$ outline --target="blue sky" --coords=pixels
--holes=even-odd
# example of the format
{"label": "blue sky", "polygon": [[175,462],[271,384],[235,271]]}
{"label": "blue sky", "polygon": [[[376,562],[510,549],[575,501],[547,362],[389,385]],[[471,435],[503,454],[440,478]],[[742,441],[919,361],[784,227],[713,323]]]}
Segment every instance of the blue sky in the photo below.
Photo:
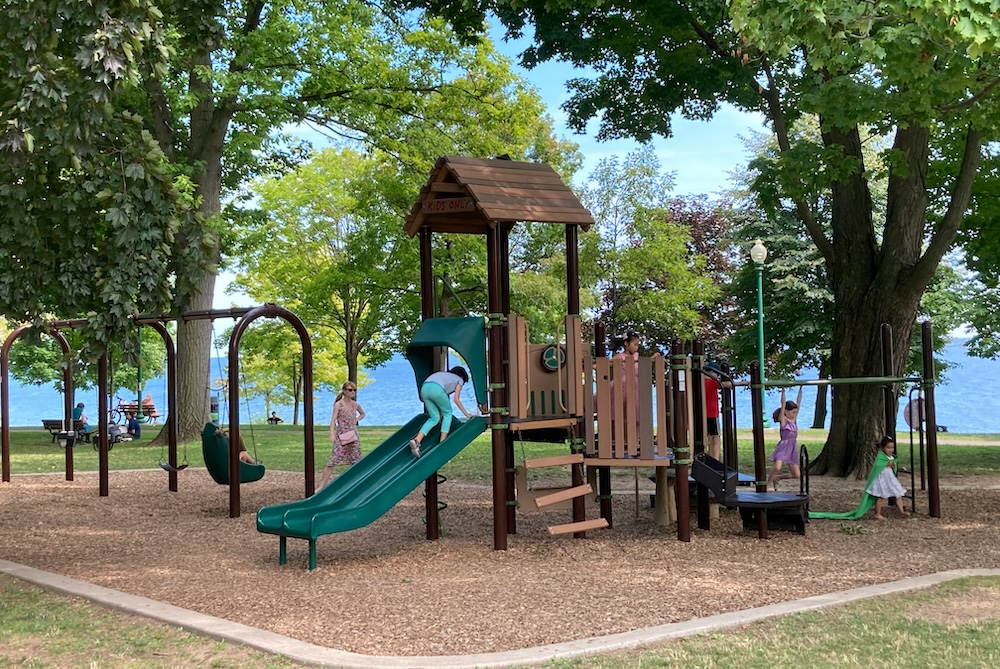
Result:
{"label": "blue sky", "polygon": [[[748,159],[741,137],[748,138],[755,131],[764,131],[762,117],[748,114],[726,105],[709,121],[691,121],[676,116],[673,120],[673,136],[669,138],[656,138],[652,142],[664,170],[675,174],[676,195],[701,194],[713,195],[728,186],[728,173]],[[602,159],[612,156],[623,156],[641,146],[635,140],[596,141],[597,122],[592,120],[585,135],[575,134],[566,124],[566,115],[559,107],[570,97],[565,84],[569,79],[592,76],[595,72],[587,68],[574,68],[572,64],[561,62],[546,62],[531,70],[519,66],[519,54],[531,41],[525,38],[512,42],[503,42],[504,31],[493,28],[490,34],[498,51],[513,62],[515,71],[537,88],[555,122],[556,134],[578,143],[585,159],[582,177],[588,176]]]}
{"label": "blue sky", "polygon": [[[728,186],[728,174],[747,160],[747,152],[741,139],[764,129],[761,118],[726,106],[709,121],[691,121],[677,117],[673,123],[674,135],[670,138],[655,138],[652,143],[660,160],[661,168],[675,176],[675,195],[699,194],[714,195]],[[592,121],[586,134],[576,134],[567,126],[565,113],[559,108],[569,95],[564,82],[570,79],[587,75],[587,71],[575,69],[570,63],[547,62],[529,71],[518,65],[520,52],[528,42],[524,39],[511,43],[502,41],[503,31],[494,30],[490,33],[498,51],[513,62],[515,71],[536,87],[555,122],[555,131],[558,136],[576,142],[584,156],[583,177],[589,175],[602,159],[613,156],[623,157],[641,146],[634,139],[599,142],[595,139],[597,124]],[[247,306],[253,304],[243,296],[225,294],[225,287],[234,278],[231,273],[223,272],[218,277],[214,299],[214,308],[228,308],[232,305]]]}

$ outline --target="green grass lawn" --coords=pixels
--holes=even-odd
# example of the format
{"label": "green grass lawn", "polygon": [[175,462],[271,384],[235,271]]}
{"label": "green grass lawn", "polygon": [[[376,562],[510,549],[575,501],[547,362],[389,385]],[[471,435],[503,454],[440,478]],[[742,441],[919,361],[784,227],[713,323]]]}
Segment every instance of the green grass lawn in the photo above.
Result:
{"label": "green grass lawn", "polygon": [[697,635],[639,651],[603,655],[577,660],[558,660],[542,665],[551,669],[620,669],[644,667],[682,667],[686,669],[708,669],[734,667],[742,669],[807,669],[854,668],[905,669],[916,667],[951,669],[969,669],[996,666],[1000,663],[1000,609],[978,616],[973,607],[963,607],[962,602],[971,603],[1000,598],[1000,578],[969,578],[948,582],[932,588],[874,598],[845,606],[791,615],[752,624],[737,630]]}
{"label": "green grass lawn", "polygon": [[[283,425],[245,425],[240,428],[247,448],[271,470],[302,472],[304,464],[304,436],[302,426]],[[948,435],[938,445],[940,475],[1000,474],[1000,435]],[[65,468],[65,453],[42,427],[11,428],[11,466],[13,474],[62,472]],[[109,466],[113,470],[158,468],[160,460],[167,460],[166,446],[150,446],[150,441],[158,435],[163,426],[144,426],[142,440],[117,444],[109,454]],[[479,437],[442,468],[441,473],[453,479],[489,480],[491,473],[491,438],[488,431]],[[515,461],[519,463],[526,458],[568,453],[566,445],[514,442]],[[397,429],[387,426],[359,427],[363,452],[370,452]],[[74,469],[81,472],[98,470],[97,452],[88,444],[79,444],[74,449]],[[330,451],[327,426],[321,426],[315,429],[314,447],[317,470],[322,470]],[[738,440],[740,469],[747,472],[753,471],[753,449],[749,431],[740,431]],[[178,445],[178,457],[193,467],[204,467],[200,440]],[[801,430],[800,443],[806,444],[811,457],[815,459],[822,449],[826,433],[818,430]],[[899,434],[899,450],[904,468],[909,464],[908,436]],[[768,430],[766,452],[770,453],[777,439],[776,431]],[[631,470],[622,469],[616,474],[632,476]]]}
{"label": "green grass lawn", "polygon": [[17,667],[75,669],[141,668],[156,669],[211,667],[218,669],[271,669],[300,666],[283,658],[240,646],[216,641],[169,625],[105,609],[78,598],[55,594],[0,573],[0,668]]}

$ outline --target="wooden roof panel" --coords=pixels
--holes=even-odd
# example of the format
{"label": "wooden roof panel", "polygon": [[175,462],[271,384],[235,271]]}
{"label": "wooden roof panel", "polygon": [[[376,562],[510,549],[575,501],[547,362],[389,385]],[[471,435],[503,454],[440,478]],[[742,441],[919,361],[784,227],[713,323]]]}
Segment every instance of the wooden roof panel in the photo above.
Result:
{"label": "wooden roof panel", "polygon": [[560,176],[552,170],[542,171],[513,170],[490,167],[462,166],[451,171],[458,183],[471,183],[475,181],[500,185],[539,184],[548,184],[565,187]]}
{"label": "wooden roof panel", "polygon": [[[582,225],[585,229],[594,223],[593,217],[549,164],[520,162],[500,159],[483,159],[458,156],[444,156],[438,159],[406,220],[405,230],[412,237],[423,227],[428,227],[433,231],[483,233],[499,221],[528,221]],[[466,213],[424,211],[424,203],[436,199],[449,199],[462,196],[471,197],[475,204],[475,211]]]}
{"label": "wooden roof panel", "polygon": [[561,218],[560,223],[569,224],[577,224],[587,226],[593,223],[593,219],[587,211],[560,211],[556,212],[551,208],[525,207],[504,207],[500,205],[483,205],[483,212],[489,219],[495,222],[508,221],[534,222],[549,223],[555,215]]}

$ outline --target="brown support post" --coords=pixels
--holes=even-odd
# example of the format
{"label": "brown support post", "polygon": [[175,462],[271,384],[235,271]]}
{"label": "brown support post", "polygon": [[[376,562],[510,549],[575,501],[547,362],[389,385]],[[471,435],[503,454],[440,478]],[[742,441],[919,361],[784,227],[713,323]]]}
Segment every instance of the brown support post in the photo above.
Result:
{"label": "brown support post", "polygon": [[925,320],[921,325],[923,384],[925,404],[924,403],[927,435],[927,460],[929,516],[937,518],[941,518],[938,457],[937,446],[937,432],[935,398],[935,384],[932,333],[931,323]]}
{"label": "brown support post", "polygon": [[[567,297],[567,315],[580,315],[579,264],[579,226],[575,224],[568,224],[565,231],[566,247]],[[573,518],[574,522],[583,522],[586,518],[585,498],[577,497],[572,500]],[[571,480],[573,488],[584,485],[585,481],[582,463],[571,466],[572,476]],[[578,422],[570,431],[572,441],[571,448],[573,452],[577,452],[576,442],[582,436],[581,427]],[[574,532],[574,538],[586,538],[585,532]]]}
{"label": "brown support post", "polygon": [[239,450],[240,437],[239,396],[240,392],[239,381],[239,341],[245,325],[242,318],[235,323],[231,335],[228,352],[228,369],[229,413],[229,456],[228,460],[229,476],[229,518],[238,518],[241,513],[241,490]]}
{"label": "brown support post", "polygon": [[[64,424],[67,430],[74,430],[74,423],[72,417],[74,408],[75,388],[73,377],[72,363],[68,362],[63,371]],[[74,471],[73,446],[67,446],[65,456],[65,480],[74,481]],[[70,354],[70,348],[64,336],[56,330],[51,332],[60,342],[67,359]]]}
{"label": "brown support post", "polygon": [[[503,431],[505,446],[505,473],[507,524],[507,534],[517,534],[517,519],[514,441],[510,428]],[[509,260],[510,252],[509,235],[514,223],[503,223],[496,226],[501,229],[500,275],[496,278],[500,284],[501,313],[509,318],[511,312],[510,301],[510,267]],[[506,357],[509,350],[510,323],[508,319],[504,326],[499,329],[500,338],[504,361],[500,368],[490,367],[490,382],[495,383],[502,383],[504,387],[504,407],[510,404],[510,385],[513,381],[510,372],[510,364]]]}
{"label": "brown support post", "polygon": [[[31,325],[26,324],[16,328],[9,333],[0,347],[0,481],[11,482],[9,384],[9,351],[13,344]],[[64,405],[63,427],[67,430],[73,430],[72,412],[73,408],[73,383],[71,366],[66,366],[63,372],[64,393],[63,391]],[[70,358],[71,350],[65,338],[57,329],[53,328],[49,332],[59,343],[66,359]],[[66,481],[73,481],[73,469],[72,448],[66,447]]]}
{"label": "brown support post", "polygon": [[168,490],[172,492],[178,492],[177,428],[176,401],[176,372],[177,366],[175,345],[165,325],[160,321],[154,321],[147,324],[155,330],[161,337],[164,343],[166,352],[166,372],[167,402],[165,426],[167,430],[168,450],[168,462],[171,468],[168,474]]}
{"label": "brown support post", "polygon": [[239,343],[243,333],[252,321],[259,317],[282,318],[294,327],[300,338],[303,361],[304,470],[304,480],[305,498],[315,493],[315,459],[313,397],[313,359],[311,343],[308,332],[301,320],[291,311],[270,303],[243,311],[243,315],[233,327],[229,343],[229,357],[228,384],[230,395],[229,411],[230,447],[229,467],[230,483],[230,518],[240,517],[239,404],[239,372],[238,367]]}
{"label": "brown support post", "polygon": [[[598,479],[598,492],[600,503],[600,516],[607,520],[609,529],[613,527],[613,521],[611,481],[611,468],[606,466],[597,467]],[[594,324],[594,356],[603,358],[607,355],[606,344],[606,331],[604,323],[597,320]],[[587,412],[591,411],[593,407],[583,407],[585,417]]]}
{"label": "brown support post", "polygon": [[[898,384],[892,384],[884,383],[881,388],[883,405],[884,421],[883,435],[890,436],[895,442],[896,438],[896,394]],[[894,376],[892,333],[891,326],[887,323],[882,323],[880,330],[881,376]],[[890,506],[897,504],[894,497],[887,500]],[[800,481],[807,481],[804,476]],[[897,452],[897,461],[900,456]],[[914,503],[916,498],[914,493]]]}
{"label": "brown support post", "polygon": [[[506,485],[507,441],[505,431],[502,427],[505,423],[505,418],[501,413],[507,405],[506,389],[494,383],[490,390],[492,460],[493,472],[494,550],[507,550],[507,489]],[[503,316],[500,311],[503,305],[500,277],[502,265],[501,259],[502,247],[500,226],[495,226],[487,232],[488,306],[490,322],[488,336],[489,370],[500,370],[502,375],[504,352],[501,345],[502,337],[500,330],[504,327],[500,320]]]}
{"label": "brown support post", "polygon": [[[763,391],[760,366],[755,360],[750,366],[751,400],[753,428],[755,486],[756,492],[761,493],[767,492],[767,479],[763,425]],[[758,515],[758,530],[759,538],[764,539],[768,538],[768,530],[766,510],[760,509]]]}
{"label": "brown support post", "polygon": [[98,426],[98,433],[90,438],[98,440],[99,468],[99,496],[109,496],[109,465],[108,414],[108,357],[106,352],[98,360],[98,411],[99,415]]}
{"label": "brown support post", "polygon": [[6,338],[0,350],[0,395],[0,468],[2,468],[2,482],[11,482],[10,445],[9,372],[9,350],[15,340],[28,326],[22,325],[11,332]]}
{"label": "brown support post", "polygon": [[[690,382],[690,390],[693,407],[694,425],[691,426],[694,440],[694,455],[707,451],[707,436],[705,426],[704,377],[701,372],[692,372]],[[709,492],[706,486],[696,483],[697,524],[700,530],[711,530],[711,515],[709,501]],[[704,368],[704,346],[700,339],[695,339],[692,343],[692,365],[700,370]]]}
{"label": "brown support post", "polygon": [[[433,273],[433,253],[432,234],[429,228],[422,227],[419,232],[421,311],[422,319],[426,320],[435,317],[435,287]],[[439,496],[437,472],[433,472],[424,482],[425,514],[426,522],[425,535],[427,540],[438,540],[440,533],[439,529],[440,523],[438,505]]]}
{"label": "brown support post", "polygon": [[671,369],[673,404],[674,461],[676,470],[675,489],[678,527],[677,531],[678,541],[690,542],[690,503],[688,477],[691,453],[687,437],[687,428],[686,393],[691,380],[686,378],[686,368],[682,344],[679,340],[674,340],[671,347]]}

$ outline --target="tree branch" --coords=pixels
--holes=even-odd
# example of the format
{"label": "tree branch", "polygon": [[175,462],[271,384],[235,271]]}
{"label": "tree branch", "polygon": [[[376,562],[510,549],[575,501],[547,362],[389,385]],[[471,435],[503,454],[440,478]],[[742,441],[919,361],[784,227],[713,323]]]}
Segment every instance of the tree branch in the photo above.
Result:
{"label": "tree branch", "polygon": [[142,84],[148,98],[152,112],[152,117],[149,129],[163,152],[170,162],[175,162],[176,158],[175,144],[176,136],[172,123],[172,117],[166,97],[160,80],[153,77],[151,68],[145,68],[146,70],[143,74]]}
{"label": "tree branch", "polygon": [[1000,86],[1000,75],[988,84],[978,93],[961,102],[950,105],[942,105],[938,107],[939,112],[946,113],[973,106],[978,102],[989,95],[998,86]]}
{"label": "tree branch", "polygon": [[[687,10],[688,19],[690,25],[704,45],[713,53],[717,56],[724,59],[734,59],[735,57],[731,50],[727,51],[723,45],[718,41],[712,33],[708,30],[696,19],[691,11]],[[748,62],[747,54],[744,53],[740,61],[747,76],[748,81],[756,88],[759,94],[764,95],[765,91],[755,77],[750,73],[750,69],[746,66]]]}
{"label": "tree branch", "polygon": [[928,282],[943,257],[951,247],[967,210],[971,195],[972,187],[982,159],[982,133],[970,126],[967,132],[961,165],[953,187],[947,210],[937,230],[932,234],[930,242],[923,256],[914,267],[913,272],[914,280]]}
{"label": "tree branch", "polygon": [[[783,154],[791,149],[786,118],[774,79],[772,70],[768,61],[763,61],[762,67],[768,82],[768,88],[759,87],[761,94],[767,104],[772,123],[774,133],[778,142],[779,149]],[[834,259],[834,252],[832,244],[827,238],[822,228],[816,220],[811,209],[805,199],[797,196],[793,201],[795,205],[797,215],[827,263],[832,263]]]}

